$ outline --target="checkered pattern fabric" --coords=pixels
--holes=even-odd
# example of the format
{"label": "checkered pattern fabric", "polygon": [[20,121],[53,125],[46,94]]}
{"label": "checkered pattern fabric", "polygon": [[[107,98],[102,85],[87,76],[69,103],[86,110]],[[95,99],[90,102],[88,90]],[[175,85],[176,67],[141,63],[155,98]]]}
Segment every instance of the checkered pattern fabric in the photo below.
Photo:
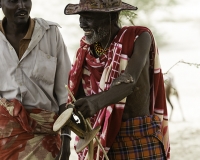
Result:
{"label": "checkered pattern fabric", "polygon": [[121,128],[117,136],[115,141],[110,149],[109,153],[108,151],[109,160],[165,160],[166,158],[164,147],[162,141],[163,141],[163,137],[161,131],[161,122],[158,116],[154,115],[150,115],[152,116],[138,117],[134,118],[122,123]]}

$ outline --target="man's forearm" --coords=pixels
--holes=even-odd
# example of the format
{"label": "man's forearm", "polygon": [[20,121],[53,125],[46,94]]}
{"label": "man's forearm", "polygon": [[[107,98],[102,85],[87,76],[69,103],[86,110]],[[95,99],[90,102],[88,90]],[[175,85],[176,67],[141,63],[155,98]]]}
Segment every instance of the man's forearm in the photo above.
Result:
{"label": "man's forearm", "polygon": [[[59,106],[59,115],[61,115],[67,108],[66,107],[66,103],[65,103]],[[61,133],[66,133],[70,135],[70,131],[68,127],[67,126],[63,126],[62,130],[61,128]]]}
{"label": "man's forearm", "polygon": [[95,95],[93,95],[90,97],[89,98],[90,101],[96,103],[98,105],[99,109],[99,110],[109,105],[117,103],[132,93],[133,89],[133,87],[134,83],[131,83],[127,84],[124,83],[120,84],[121,85],[111,87],[108,91],[105,91]]}
{"label": "man's forearm", "polygon": [[[61,155],[60,160],[61,160],[65,159],[63,160],[69,159],[70,153],[70,145],[71,137],[71,133],[70,129],[66,126],[63,126],[61,130],[62,147],[61,151],[63,153],[61,154],[62,156]],[[66,109],[66,104],[61,104],[63,105],[59,106],[59,115],[61,115]]]}

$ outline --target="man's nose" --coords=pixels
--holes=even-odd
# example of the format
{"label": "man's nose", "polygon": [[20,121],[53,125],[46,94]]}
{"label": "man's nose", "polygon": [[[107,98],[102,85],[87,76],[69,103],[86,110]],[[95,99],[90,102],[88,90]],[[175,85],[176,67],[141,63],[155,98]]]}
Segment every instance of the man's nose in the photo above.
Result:
{"label": "man's nose", "polygon": [[19,0],[18,3],[19,8],[25,8],[25,4],[24,0]]}
{"label": "man's nose", "polygon": [[81,28],[85,28],[86,26],[84,18],[83,18],[81,15],[79,19],[80,27]]}

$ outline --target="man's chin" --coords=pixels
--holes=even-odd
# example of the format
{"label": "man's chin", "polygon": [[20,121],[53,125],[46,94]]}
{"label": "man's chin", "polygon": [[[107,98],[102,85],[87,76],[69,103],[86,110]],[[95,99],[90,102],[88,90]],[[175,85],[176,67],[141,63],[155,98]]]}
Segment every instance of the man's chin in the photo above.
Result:
{"label": "man's chin", "polygon": [[91,45],[91,44],[95,43],[90,39],[92,38],[87,38],[86,36],[86,40],[85,38],[87,44]]}
{"label": "man's chin", "polygon": [[16,24],[23,25],[23,24],[27,24],[29,19],[17,19],[16,22]]}

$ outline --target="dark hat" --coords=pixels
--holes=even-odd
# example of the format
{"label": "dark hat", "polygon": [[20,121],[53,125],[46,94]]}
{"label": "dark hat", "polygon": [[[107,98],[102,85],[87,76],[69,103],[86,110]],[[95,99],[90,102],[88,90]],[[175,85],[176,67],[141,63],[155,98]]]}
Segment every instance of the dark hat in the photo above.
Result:
{"label": "dark hat", "polygon": [[137,7],[131,5],[123,2],[120,0],[80,0],[79,4],[68,4],[65,8],[64,13],[67,15],[77,14],[83,12],[114,12],[124,10],[137,10]]}

